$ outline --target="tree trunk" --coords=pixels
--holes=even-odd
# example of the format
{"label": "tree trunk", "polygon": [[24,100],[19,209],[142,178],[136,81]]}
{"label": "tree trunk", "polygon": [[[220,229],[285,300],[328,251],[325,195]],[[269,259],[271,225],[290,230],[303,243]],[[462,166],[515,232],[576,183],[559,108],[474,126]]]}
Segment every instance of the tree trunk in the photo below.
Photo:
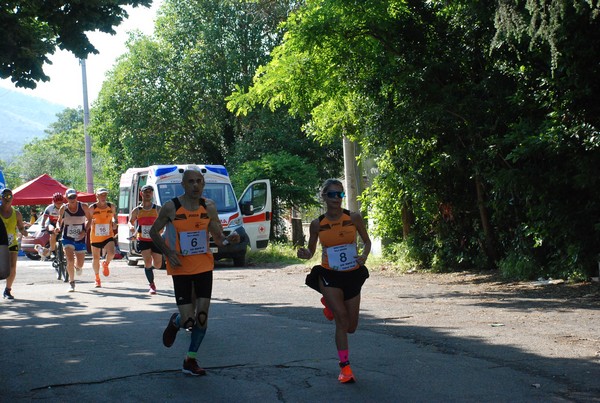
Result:
{"label": "tree trunk", "polygon": [[292,236],[292,242],[294,246],[304,247],[305,243],[305,237],[303,231],[302,220],[299,218],[291,218]]}
{"label": "tree trunk", "polygon": [[357,168],[355,144],[343,135],[344,170],[345,178],[345,191],[347,195],[346,201],[347,209],[354,212],[359,212],[360,210],[357,198],[358,194]]}
{"label": "tree trunk", "polygon": [[414,215],[412,211],[411,207],[409,203],[405,201],[403,204],[401,214],[402,214],[403,234],[403,239],[406,240],[410,234],[412,225],[414,221]]}
{"label": "tree trunk", "polygon": [[489,217],[487,209],[485,205],[485,200],[483,184],[480,175],[476,173],[475,182],[478,208],[483,231],[484,231],[485,243],[484,248],[486,255],[490,261],[490,265],[494,266],[498,259],[498,253],[496,249],[494,233],[489,221]]}

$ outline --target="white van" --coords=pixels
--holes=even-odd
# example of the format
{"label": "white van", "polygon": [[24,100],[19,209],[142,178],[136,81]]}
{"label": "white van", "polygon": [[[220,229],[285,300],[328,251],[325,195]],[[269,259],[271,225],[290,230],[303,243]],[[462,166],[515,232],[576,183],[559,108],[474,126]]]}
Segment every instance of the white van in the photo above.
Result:
{"label": "white van", "polygon": [[246,266],[246,253],[248,245],[253,251],[266,248],[269,240],[272,209],[270,180],[257,180],[248,185],[241,198],[237,200],[226,168],[221,165],[204,165],[188,164],[184,165],[156,165],[140,168],[130,168],[121,176],[118,212],[118,237],[120,250],[127,255],[128,264],[136,265],[141,256],[135,247],[135,240],[131,238],[133,234],[130,230],[128,222],[130,212],[141,202],[140,189],[149,184],[154,188],[154,203],[162,205],[167,201],[183,194],[183,188],[181,184],[183,172],[188,169],[196,170],[204,174],[205,184],[203,196],[215,202],[225,236],[236,230],[240,235],[241,243],[218,248],[211,239],[210,247],[215,259],[232,258],[235,266]]}

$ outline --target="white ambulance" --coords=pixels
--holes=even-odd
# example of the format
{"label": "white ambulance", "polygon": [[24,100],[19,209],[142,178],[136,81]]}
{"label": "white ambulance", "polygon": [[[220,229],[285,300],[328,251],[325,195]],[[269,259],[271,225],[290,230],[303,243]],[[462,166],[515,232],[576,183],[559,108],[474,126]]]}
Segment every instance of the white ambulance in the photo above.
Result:
{"label": "white ambulance", "polygon": [[141,202],[140,189],[147,184],[154,188],[154,203],[160,205],[183,194],[183,188],[181,184],[183,172],[188,169],[196,170],[204,174],[205,184],[203,196],[215,202],[225,236],[236,230],[240,235],[241,243],[218,248],[211,239],[210,247],[215,259],[232,258],[235,266],[240,267],[246,265],[246,254],[248,245],[253,250],[259,250],[268,247],[272,209],[270,180],[257,180],[248,185],[239,201],[236,197],[226,168],[221,165],[205,165],[187,164],[185,165],[156,165],[140,168],[130,168],[121,176],[118,212],[118,233],[119,247],[127,256],[128,264],[136,265],[141,256],[138,252],[128,224],[130,212]]}

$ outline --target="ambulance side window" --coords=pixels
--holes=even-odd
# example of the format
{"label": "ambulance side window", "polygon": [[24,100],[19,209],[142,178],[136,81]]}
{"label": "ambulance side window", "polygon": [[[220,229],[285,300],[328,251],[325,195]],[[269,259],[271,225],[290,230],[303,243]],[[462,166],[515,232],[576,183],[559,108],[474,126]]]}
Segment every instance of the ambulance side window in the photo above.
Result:
{"label": "ambulance side window", "polygon": [[129,187],[125,188],[120,188],[120,192],[118,210],[118,214],[129,214],[130,210],[129,207],[130,193],[131,189]]}

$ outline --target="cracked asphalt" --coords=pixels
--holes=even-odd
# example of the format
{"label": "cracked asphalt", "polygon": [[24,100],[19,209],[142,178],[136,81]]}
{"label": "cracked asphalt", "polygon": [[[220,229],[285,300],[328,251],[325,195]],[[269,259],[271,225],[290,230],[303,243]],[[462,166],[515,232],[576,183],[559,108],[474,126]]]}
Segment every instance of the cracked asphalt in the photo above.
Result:
{"label": "cracked asphalt", "polygon": [[163,270],[156,272],[158,295],[148,296],[143,270],[115,260],[111,266],[111,275],[103,280],[103,288],[94,289],[91,261],[87,261],[74,293],[67,293],[67,284],[56,280],[50,264],[20,258],[17,277],[12,289],[16,300],[0,302],[0,402],[56,401],[125,402],[343,402],[600,402],[600,295],[597,283],[578,289],[535,287],[525,284],[500,284],[484,275],[459,274],[443,275],[393,275],[374,270],[364,286],[360,327],[350,338],[350,358],[358,383],[343,386],[337,382],[337,357],[333,338],[334,326],[323,317],[318,294],[304,285],[307,266],[233,268],[227,263],[216,265],[209,328],[198,355],[199,364],[208,371],[208,376],[194,377],[183,374],[180,369],[190,337],[182,330],[172,348],[162,346],[162,333],[170,315],[176,311],[170,279]]}

